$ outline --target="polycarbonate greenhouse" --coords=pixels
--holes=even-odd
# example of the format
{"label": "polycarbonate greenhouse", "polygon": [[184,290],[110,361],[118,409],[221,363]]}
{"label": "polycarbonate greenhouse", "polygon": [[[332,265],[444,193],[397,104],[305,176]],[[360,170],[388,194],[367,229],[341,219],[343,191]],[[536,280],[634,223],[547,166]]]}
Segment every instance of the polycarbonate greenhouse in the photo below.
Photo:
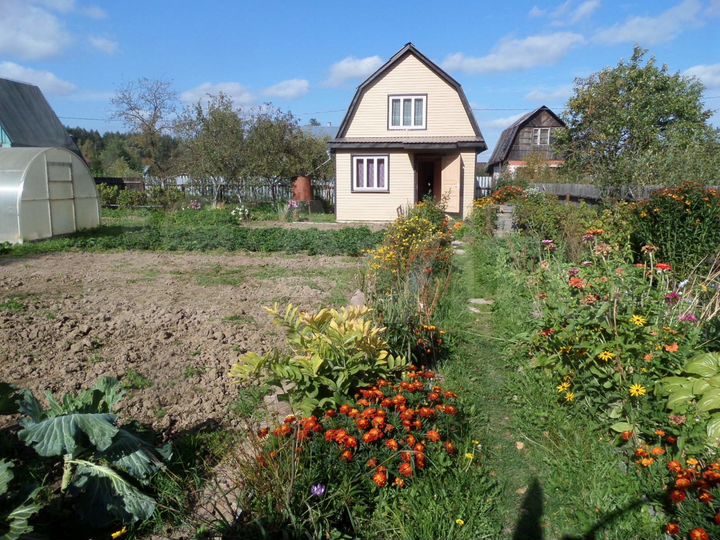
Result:
{"label": "polycarbonate greenhouse", "polygon": [[0,148],[0,242],[17,243],[71,233],[79,230],[97,227],[99,223],[99,202],[94,180],[86,164],[74,153],[62,148]]}

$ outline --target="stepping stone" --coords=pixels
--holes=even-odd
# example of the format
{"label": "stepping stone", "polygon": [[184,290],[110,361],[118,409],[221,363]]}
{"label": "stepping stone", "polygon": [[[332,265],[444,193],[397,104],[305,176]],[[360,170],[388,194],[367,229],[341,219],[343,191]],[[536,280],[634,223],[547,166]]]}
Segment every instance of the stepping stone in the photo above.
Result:
{"label": "stepping stone", "polygon": [[360,307],[365,306],[366,302],[366,298],[364,293],[357,289],[350,299],[350,306],[356,306]]}
{"label": "stepping stone", "polygon": [[468,310],[473,313],[479,314],[483,313],[481,309],[472,306],[468,306]]}
{"label": "stepping stone", "polygon": [[459,255],[463,255],[465,254],[465,250],[461,249],[454,249],[454,254]]}
{"label": "stepping stone", "polygon": [[463,241],[455,240],[451,242],[452,247],[464,247],[465,243]]}
{"label": "stepping stone", "polygon": [[490,300],[481,298],[473,298],[468,300],[469,303],[476,305],[492,305],[494,304],[494,300]]}

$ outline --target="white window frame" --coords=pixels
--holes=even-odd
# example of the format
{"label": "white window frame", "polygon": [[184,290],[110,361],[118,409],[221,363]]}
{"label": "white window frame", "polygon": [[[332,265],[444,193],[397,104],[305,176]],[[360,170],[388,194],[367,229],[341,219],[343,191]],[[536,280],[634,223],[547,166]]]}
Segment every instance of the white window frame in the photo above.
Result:
{"label": "white window frame", "polygon": [[[533,128],[533,141],[534,145],[539,146],[548,146],[550,143],[551,128],[547,127],[548,128]],[[545,138],[546,142],[543,142],[543,134],[546,133],[546,137]]]}
{"label": "white window frame", "polygon": [[[389,155],[358,155],[352,157],[352,171],[351,176],[352,186],[352,192],[356,192],[373,193],[373,192],[384,193],[389,192]],[[374,160],[373,169],[373,176],[375,180],[375,186],[367,188],[367,173],[363,179],[363,186],[358,186],[357,167],[358,162],[363,162],[363,170],[367,171],[366,160]],[[377,187],[378,169],[378,163],[380,160],[384,161],[384,187]]]}
{"label": "white window frame", "polygon": [[[410,94],[406,95],[388,95],[388,130],[422,130],[426,129],[427,119],[427,94]],[[400,125],[393,125],[392,110],[392,104],[394,100],[399,100],[400,104]],[[410,100],[410,125],[403,125],[404,112],[403,107],[405,100]],[[416,101],[422,101],[422,124],[415,124],[415,106]]]}

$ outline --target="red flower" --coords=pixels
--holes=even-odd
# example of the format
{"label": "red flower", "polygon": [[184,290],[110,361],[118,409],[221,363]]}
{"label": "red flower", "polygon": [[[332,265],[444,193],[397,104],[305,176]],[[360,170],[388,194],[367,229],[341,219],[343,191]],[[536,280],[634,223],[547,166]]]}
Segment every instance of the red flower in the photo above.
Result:
{"label": "red flower", "polygon": [[568,284],[570,288],[580,289],[578,290],[584,289],[587,287],[587,283],[584,279],[576,277],[572,277],[571,279],[570,277]]}
{"label": "red flower", "polygon": [[445,449],[448,454],[453,455],[457,454],[457,447],[450,441],[449,441],[445,443]]}
{"label": "red flower", "polygon": [[691,540],[710,540],[710,535],[702,528],[696,528],[692,530],[691,529],[690,536],[689,534]]}
{"label": "red flower", "polygon": [[370,428],[371,424],[369,420],[366,418],[362,418],[357,421],[357,425],[360,430],[364,431]]}
{"label": "red flower", "polygon": [[353,457],[353,454],[351,450],[345,450],[341,455],[340,459],[342,460],[340,461],[348,462],[352,461]]}
{"label": "red flower", "polygon": [[417,469],[420,470],[424,470],[426,467],[426,455],[423,453],[419,453],[415,455],[415,464]]}
{"label": "red flower", "polygon": [[277,436],[284,436],[282,437],[288,436],[293,432],[293,428],[289,425],[287,424],[283,424],[273,432]]}
{"label": "red flower", "polygon": [[661,456],[665,454],[666,452],[663,448],[659,447],[656,447],[652,449],[651,453],[655,456]]}
{"label": "red flower", "polygon": [[349,449],[354,449],[358,448],[358,442],[357,438],[352,436],[348,436],[344,441],[344,445]]}
{"label": "red flower", "polygon": [[268,436],[269,432],[269,428],[268,427],[264,427],[258,431],[258,437],[262,439]]}
{"label": "red flower", "polygon": [[415,452],[420,453],[424,453],[426,449],[425,445],[421,443],[417,443],[413,448]]}
{"label": "red flower", "polygon": [[350,412],[351,408],[350,406],[346,404],[347,405],[342,405],[339,410],[340,413],[344,415],[346,415]]}
{"label": "red flower", "polygon": [[666,530],[667,534],[674,536],[678,536],[680,533],[680,527],[678,524],[674,523],[670,523],[666,526]]}
{"label": "red flower", "polygon": [[670,497],[673,502],[677,504],[681,503],[686,500],[687,497],[684,491],[677,490],[673,490],[670,494]]}
{"label": "red flower", "polygon": [[411,435],[410,435],[406,438],[406,442],[409,447],[411,447],[415,446],[416,443],[417,445],[417,440],[415,436]]}
{"label": "red flower", "polygon": [[378,459],[373,457],[374,458],[369,459],[366,464],[367,467],[373,469],[377,467],[378,463]]}
{"label": "red flower", "polygon": [[716,514],[713,519],[715,524],[718,525],[720,525],[720,514]]}
{"label": "red flower", "polygon": [[677,461],[674,460],[669,462],[667,466],[670,471],[674,473],[679,473],[682,469],[682,465]]}
{"label": "red flower", "polygon": [[624,431],[621,436],[622,439],[627,442],[628,441],[632,438],[633,432],[631,431]]}
{"label": "red flower", "polygon": [[656,269],[661,272],[670,271],[672,270],[672,266],[670,264],[664,263],[659,263],[656,265]]}
{"label": "red flower", "polygon": [[378,471],[373,477],[373,481],[378,487],[382,488],[386,486],[387,484],[387,473],[383,471]]}
{"label": "red flower", "polygon": [[409,478],[413,476],[413,469],[411,464],[406,462],[400,465],[399,469],[399,473],[403,476]]}
{"label": "red flower", "polygon": [[438,442],[442,440],[442,437],[440,433],[436,431],[429,431],[426,436],[429,441],[434,442]]}
{"label": "red flower", "polygon": [[409,451],[401,451],[400,454],[401,460],[404,462],[411,462],[413,458],[413,453]]}
{"label": "red flower", "polygon": [[675,485],[676,488],[684,490],[689,488],[692,484],[691,480],[687,478],[682,477],[677,479]]}
{"label": "red flower", "polygon": [[419,411],[420,416],[424,418],[431,418],[435,416],[435,412],[433,409],[426,407],[422,407]]}
{"label": "red flower", "polygon": [[333,409],[332,409],[325,411],[325,416],[328,418],[333,418],[337,416],[337,412]]}
{"label": "red flower", "polygon": [[706,504],[710,504],[714,499],[714,496],[710,493],[706,491],[704,491],[699,497],[700,501]]}
{"label": "red flower", "polygon": [[398,451],[399,449],[399,444],[397,440],[393,439],[389,439],[386,443],[387,448],[393,451]]}

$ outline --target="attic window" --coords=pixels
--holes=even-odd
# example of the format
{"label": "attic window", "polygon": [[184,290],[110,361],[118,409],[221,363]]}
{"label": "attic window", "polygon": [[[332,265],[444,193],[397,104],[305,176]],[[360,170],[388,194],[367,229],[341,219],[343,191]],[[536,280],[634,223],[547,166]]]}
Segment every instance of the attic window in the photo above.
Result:
{"label": "attic window", "polygon": [[387,170],[388,156],[384,156],[353,156],[352,185],[352,192],[389,192]]}
{"label": "attic window", "polygon": [[426,128],[426,95],[396,95],[394,96],[389,96],[388,119],[388,123],[389,129],[397,130],[422,129]]}
{"label": "attic window", "polygon": [[550,128],[533,128],[533,141],[535,145],[550,145]]}

